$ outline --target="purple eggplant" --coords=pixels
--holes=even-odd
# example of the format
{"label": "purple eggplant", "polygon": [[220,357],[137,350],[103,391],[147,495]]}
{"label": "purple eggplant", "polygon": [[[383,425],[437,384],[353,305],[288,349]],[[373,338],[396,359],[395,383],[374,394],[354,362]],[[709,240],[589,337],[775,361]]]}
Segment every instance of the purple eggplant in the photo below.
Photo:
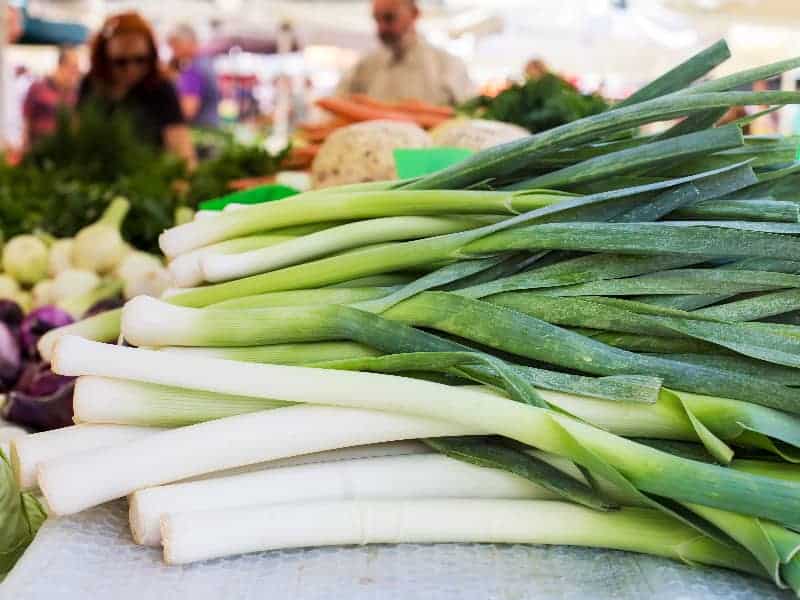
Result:
{"label": "purple eggplant", "polygon": [[53,372],[48,363],[40,362],[30,362],[24,368],[21,375],[18,380],[14,390],[34,396],[46,396],[55,392],[75,379],[74,377],[59,375]]}
{"label": "purple eggplant", "polygon": [[28,314],[23,320],[20,326],[20,341],[24,355],[30,359],[39,359],[39,354],[36,346],[39,340],[44,334],[53,329],[63,326],[71,324],[73,321],[72,317],[66,312],[54,306],[46,306],[35,310]]}
{"label": "purple eggplant", "polygon": [[13,332],[11,327],[0,321],[0,392],[6,391],[12,388],[18,380],[22,367],[22,358],[20,346],[17,336]]}
{"label": "purple eggplant", "polygon": [[24,317],[24,313],[21,307],[14,301],[6,299],[2,299],[0,302],[0,321],[11,328],[12,330],[18,328]]}
{"label": "purple eggplant", "polygon": [[34,396],[21,391],[13,391],[8,394],[6,401],[2,408],[2,416],[7,420],[38,431],[42,431],[69,426],[73,424],[73,397],[74,381],[70,381],[47,396]]}

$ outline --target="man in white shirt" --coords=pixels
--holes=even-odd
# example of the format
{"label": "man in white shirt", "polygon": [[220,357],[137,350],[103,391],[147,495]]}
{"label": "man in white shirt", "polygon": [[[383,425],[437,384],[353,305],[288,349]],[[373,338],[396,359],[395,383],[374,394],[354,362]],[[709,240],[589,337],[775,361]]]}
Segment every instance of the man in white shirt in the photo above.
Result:
{"label": "man in white shirt", "polygon": [[475,90],[463,62],[445,51],[432,46],[416,33],[415,25],[419,15],[419,9],[415,0],[372,0],[373,14],[382,47],[361,59],[352,71],[344,77],[337,90],[338,95],[366,94],[378,100],[395,101],[415,99],[438,105],[452,105],[460,103],[472,96]]}

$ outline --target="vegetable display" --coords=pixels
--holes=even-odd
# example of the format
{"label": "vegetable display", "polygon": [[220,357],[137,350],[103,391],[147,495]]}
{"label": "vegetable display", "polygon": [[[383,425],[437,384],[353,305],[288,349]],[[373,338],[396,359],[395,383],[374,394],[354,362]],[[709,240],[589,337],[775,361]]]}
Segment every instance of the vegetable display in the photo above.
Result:
{"label": "vegetable display", "polygon": [[121,298],[146,294],[160,296],[173,282],[160,257],[131,249],[121,236],[120,229],[131,207],[127,199],[118,197],[111,202],[98,220],[80,230],[74,238],[55,240],[44,234],[15,236],[3,248],[4,279],[9,282],[0,292],[0,392],[4,395],[0,413],[6,420],[36,431],[65,427],[73,423],[73,378],[52,373],[48,361],[42,359],[37,350],[39,339],[49,331],[121,305]]}
{"label": "vegetable display", "polygon": [[[53,515],[71,514],[117,498],[131,497],[131,529],[136,543],[163,546],[165,560],[172,565],[260,550],[361,543],[452,542],[571,544],[634,551],[747,572],[800,592],[800,451],[800,330],[793,320],[800,308],[800,225],[793,140],[742,137],[738,124],[713,128],[719,110],[731,106],[800,104],[800,92],[736,92],[741,86],[800,66],[797,58],[689,86],[730,56],[720,41],[605,112],[482,151],[447,169],[410,181],[364,183],[314,191],[293,198],[197,218],[163,233],[159,243],[187,288],[130,300],[125,306],[46,333],[37,346],[59,376],[76,377],[74,404],[76,427],[11,443],[12,463],[20,490],[37,482]],[[407,440],[423,441],[426,452],[335,463],[328,452]],[[666,133],[629,135],[637,126],[684,117]],[[320,456],[313,467],[270,462],[312,454]],[[128,427],[95,437],[93,427]]]}
{"label": "vegetable display", "polygon": [[[215,155],[202,162],[192,174],[187,173],[185,166],[169,155],[157,152],[141,140],[133,125],[122,111],[111,115],[92,105],[80,110],[79,120],[63,113],[53,135],[38,142],[17,167],[0,162],[0,232],[5,239],[40,231],[61,239],[73,238],[80,230],[95,223],[112,200],[119,196],[125,197],[131,205],[121,230],[122,237],[135,248],[152,253],[158,252],[157,237],[164,229],[175,225],[175,209],[227,194],[232,181],[247,177],[274,175],[286,157],[286,150],[274,155],[257,146],[245,146],[227,139]],[[54,276],[59,268],[58,258],[52,258],[49,275]]]}

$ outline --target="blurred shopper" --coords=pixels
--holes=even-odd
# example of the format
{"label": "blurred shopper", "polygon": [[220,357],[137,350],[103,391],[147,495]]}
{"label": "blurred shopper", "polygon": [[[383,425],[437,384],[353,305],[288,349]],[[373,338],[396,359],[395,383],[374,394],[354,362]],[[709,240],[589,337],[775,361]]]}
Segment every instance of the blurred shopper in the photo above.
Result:
{"label": "blurred shopper", "polygon": [[[751,122],[748,133],[751,135],[774,135],[778,132],[779,126],[779,118],[777,112],[771,112],[760,117]],[[754,92],[762,92],[770,90],[769,82],[765,80],[759,80],[754,82],[752,88]],[[760,105],[749,107],[744,107],[748,114],[755,114],[767,110],[770,106]]]}
{"label": "blurred shopper", "polygon": [[184,116],[191,125],[212,128],[217,127],[219,123],[218,106],[220,98],[216,79],[210,58],[198,56],[199,48],[196,33],[190,25],[180,25],[169,34],[168,41],[172,51],[172,62],[178,74],[176,83]]}
{"label": "blurred shopper", "polygon": [[75,47],[64,47],[59,49],[56,69],[53,73],[32,84],[28,90],[23,106],[23,113],[25,124],[25,137],[26,147],[32,146],[42,138],[54,132],[57,126],[59,113],[64,110],[70,110],[77,102],[77,91],[81,75],[79,53]]}
{"label": "blurred shopper", "polygon": [[143,140],[172,153],[185,160],[190,167],[194,166],[196,160],[189,130],[185,122],[178,97],[175,89],[160,67],[155,37],[149,24],[136,12],[128,12],[109,17],[91,44],[91,69],[81,83],[79,91],[79,107],[94,101],[109,112],[123,111],[129,114]]}
{"label": "blurred shopper", "polygon": [[524,71],[525,73],[525,78],[531,80],[537,80],[550,73],[550,70],[546,63],[540,58],[533,58],[526,63]]}
{"label": "blurred shopper", "polygon": [[366,94],[378,100],[393,101],[416,99],[438,105],[452,105],[463,102],[474,94],[474,88],[463,62],[443,50],[434,47],[417,34],[415,25],[420,13],[416,0],[373,0],[372,5],[373,14],[382,48],[364,57],[342,81],[337,90],[338,95]]}
{"label": "blurred shopper", "polygon": [[[1,93],[3,93],[3,134],[0,140],[0,148],[7,153],[17,154],[23,143],[22,110],[22,97],[16,82],[16,73],[6,54],[3,58],[3,64],[0,66],[3,70],[4,88]],[[0,13],[0,17],[5,18],[6,42],[12,44],[18,41],[23,33],[23,22],[19,8],[7,6],[5,14]]]}

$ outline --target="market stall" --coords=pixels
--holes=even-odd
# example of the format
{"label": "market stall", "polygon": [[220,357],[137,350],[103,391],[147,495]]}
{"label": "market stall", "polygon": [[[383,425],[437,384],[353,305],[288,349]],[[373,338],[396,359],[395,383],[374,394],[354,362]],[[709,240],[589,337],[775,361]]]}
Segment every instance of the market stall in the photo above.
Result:
{"label": "market stall", "polygon": [[[741,2],[675,2],[545,3],[498,2],[491,10],[461,2],[430,3],[420,20],[411,3],[374,3],[382,50],[371,51],[370,13],[364,3],[279,2],[271,13],[251,2],[190,3],[193,26],[180,23],[162,2],[139,8],[148,16],[108,17],[88,53],[90,69],[73,108],[59,111],[48,134],[7,155],[0,167],[0,451],[0,599],[221,597],[374,598],[787,598],[800,592],[800,407],[800,163],[792,109],[800,100],[792,82],[800,66],[776,37],[736,55],[740,43],[786,27],[800,16],[773,3],[751,20]],[[353,74],[402,68],[420,97],[393,96],[396,81],[361,92]],[[463,71],[479,84],[460,98],[459,58],[468,59]],[[160,109],[147,120],[129,106],[147,106],[157,89]],[[210,102],[212,120],[189,126],[201,100]],[[96,5],[103,17],[133,5],[115,0]],[[106,95],[86,104],[86,79]]]}

